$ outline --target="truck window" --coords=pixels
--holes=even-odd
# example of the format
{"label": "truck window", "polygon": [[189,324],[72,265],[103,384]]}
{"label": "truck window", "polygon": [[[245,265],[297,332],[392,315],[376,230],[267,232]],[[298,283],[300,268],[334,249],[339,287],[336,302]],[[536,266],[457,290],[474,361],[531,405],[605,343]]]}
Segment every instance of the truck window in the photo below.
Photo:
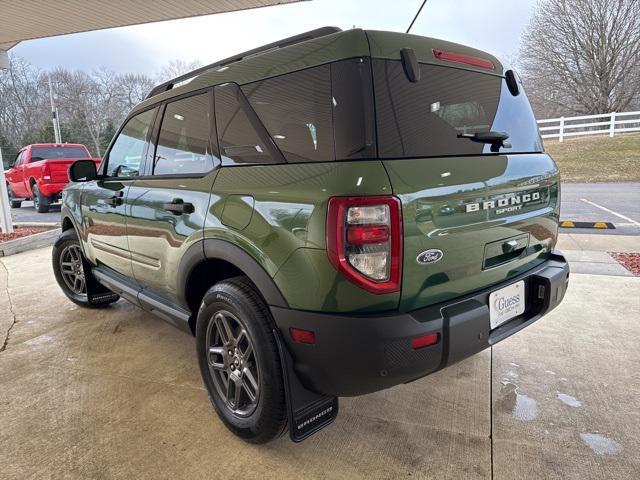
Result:
{"label": "truck window", "polygon": [[331,97],[331,72],[328,64],[248,84],[241,87],[243,92],[271,137],[287,160],[289,162],[330,161],[334,159],[334,148]]}
{"label": "truck window", "polygon": [[234,83],[228,83],[215,87],[215,111],[217,132],[223,165],[248,164],[265,164],[282,163],[284,159],[248,101],[239,86]]}
{"label": "truck window", "polygon": [[32,147],[30,157],[32,161],[36,161],[54,159],[71,159],[90,158],[90,156],[86,150],[82,147]]}
{"label": "truck window", "polygon": [[112,146],[107,158],[106,173],[107,177],[134,177],[139,175],[142,158],[148,138],[151,126],[157,109],[149,109],[129,119],[120,132]]}
{"label": "truck window", "polygon": [[209,110],[209,93],[204,93],[166,104],[154,156],[153,175],[202,174],[212,170],[214,165],[209,142],[210,123]]}
{"label": "truck window", "polygon": [[385,158],[422,157],[456,155],[476,155],[492,152],[489,144],[475,142],[457,135],[494,131],[508,133],[511,147],[504,146],[499,148],[499,153],[526,153],[542,151],[542,144],[534,116],[523,89],[516,97],[510,93],[503,77],[462,69],[434,65],[420,64],[421,80],[414,84],[407,79],[400,61],[375,59],[373,63],[379,157]]}

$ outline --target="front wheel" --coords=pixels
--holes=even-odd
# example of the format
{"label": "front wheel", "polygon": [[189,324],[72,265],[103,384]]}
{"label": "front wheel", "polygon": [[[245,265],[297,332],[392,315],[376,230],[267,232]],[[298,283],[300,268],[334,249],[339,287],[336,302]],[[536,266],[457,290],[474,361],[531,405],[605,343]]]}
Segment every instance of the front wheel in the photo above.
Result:
{"label": "front wheel", "polygon": [[282,433],[286,425],[285,391],[279,354],[272,329],[272,320],[269,310],[247,277],[237,277],[216,284],[205,294],[197,317],[196,336],[198,360],[203,380],[214,408],[226,427],[236,435],[250,443],[266,443]]}
{"label": "front wheel", "polygon": [[9,185],[7,183],[7,187],[8,197],[11,208],[20,208],[22,203],[22,200],[21,200],[14,198],[12,191]]}
{"label": "front wheel", "polygon": [[38,213],[46,213],[49,211],[51,202],[50,198],[41,194],[38,188],[35,184],[32,189],[33,196],[34,206]]}
{"label": "front wheel", "polygon": [[[102,308],[118,300],[118,296],[111,293],[104,295],[102,301],[89,301],[88,288],[96,283],[92,276],[90,266],[84,257],[77,234],[72,228],[63,232],[54,244],[52,251],[52,265],[56,280],[65,295],[72,301],[80,306],[90,308]],[[95,287],[90,292],[95,293]]]}

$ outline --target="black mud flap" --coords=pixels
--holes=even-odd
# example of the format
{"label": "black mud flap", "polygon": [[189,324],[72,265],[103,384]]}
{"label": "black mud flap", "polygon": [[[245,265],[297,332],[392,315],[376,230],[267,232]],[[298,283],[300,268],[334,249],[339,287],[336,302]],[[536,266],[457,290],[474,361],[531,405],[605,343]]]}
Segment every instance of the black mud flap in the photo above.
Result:
{"label": "black mud flap", "polygon": [[[120,297],[106,288],[95,279],[92,273],[85,274],[86,284],[88,295],[88,302],[92,305],[100,305],[117,301]],[[85,259],[84,262],[84,270],[91,272],[91,267]]]}
{"label": "black mud flap", "polygon": [[332,423],[338,415],[339,407],[338,398],[324,395],[306,389],[300,381],[293,367],[293,360],[278,330],[273,330],[280,354],[284,380],[287,405],[289,432],[291,440],[295,442],[300,442]]}

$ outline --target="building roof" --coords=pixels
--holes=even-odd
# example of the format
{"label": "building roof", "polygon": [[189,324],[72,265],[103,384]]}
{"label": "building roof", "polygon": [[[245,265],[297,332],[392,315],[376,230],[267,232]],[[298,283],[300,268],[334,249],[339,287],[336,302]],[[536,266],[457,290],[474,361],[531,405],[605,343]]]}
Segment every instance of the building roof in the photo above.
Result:
{"label": "building roof", "polygon": [[140,0],[134,2],[130,0],[62,0],[55,1],[47,0],[24,0],[12,2],[0,2],[0,51],[7,51],[21,41],[95,30],[213,14],[297,2],[302,0]]}

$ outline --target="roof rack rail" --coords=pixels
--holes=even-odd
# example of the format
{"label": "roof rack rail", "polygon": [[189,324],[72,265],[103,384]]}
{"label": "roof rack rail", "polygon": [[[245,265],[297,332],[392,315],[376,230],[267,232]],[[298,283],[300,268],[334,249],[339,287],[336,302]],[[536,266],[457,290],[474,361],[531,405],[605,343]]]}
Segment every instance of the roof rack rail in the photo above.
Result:
{"label": "roof rack rail", "polygon": [[337,27],[322,27],[310,31],[293,36],[262,46],[233,56],[217,62],[204,66],[163,83],[153,88],[147,96],[147,99],[166,91],[170,90],[177,84],[187,80],[216,67],[220,67],[232,63],[272,50],[289,46],[309,40],[340,32],[343,31]]}

